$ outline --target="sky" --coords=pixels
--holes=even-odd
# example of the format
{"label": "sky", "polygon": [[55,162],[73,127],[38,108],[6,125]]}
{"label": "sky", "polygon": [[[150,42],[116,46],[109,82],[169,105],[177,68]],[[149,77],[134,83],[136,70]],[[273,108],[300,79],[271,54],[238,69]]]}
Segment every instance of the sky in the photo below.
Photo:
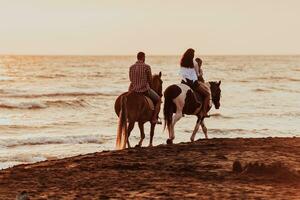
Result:
{"label": "sky", "polygon": [[149,55],[180,55],[187,48],[194,48],[198,54],[212,55],[269,54],[300,54],[300,0],[294,0],[166,0],[39,0],[0,0],[0,54],[6,54],[77,55],[132,55],[139,51],[144,51]]}

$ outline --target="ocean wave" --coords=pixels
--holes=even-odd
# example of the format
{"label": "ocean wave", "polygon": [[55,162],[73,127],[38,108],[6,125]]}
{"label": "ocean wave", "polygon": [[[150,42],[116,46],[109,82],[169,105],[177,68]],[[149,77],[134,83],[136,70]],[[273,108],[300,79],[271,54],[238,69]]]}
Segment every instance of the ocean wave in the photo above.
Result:
{"label": "ocean wave", "polygon": [[227,116],[223,115],[219,113],[212,113],[214,114],[210,114],[210,116],[216,118],[228,119],[232,119],[235,117]]}
{"label": "ocean wave", "polygon": [[31,137],[19,139],[14,138],[10,139],[1,139],[0,144],[1,148],[5,147],[5,148],[22,146],[35,145],[59,144],[102,144],[108,140],[104,137],[100,135],[88,135],[70,136],[66,136],[46,137]]}
{"label": "ocean wave", "polygon": [[247,116],[260,117],[298,117],[300,116],[300,112],[298,111],[292,111],[286,112],[282,111],[278,112],[279,111],[275,111],[273,112],[256,113],[252,114],[247,113]]}
{"label": "ocean wave", "polygon": [[264,135],[272,134],[273,132],[272,130],[266,129],[244,129],[237,128],[233,129],[208,129],[208,134],[212,136],[211,137],[218,135],[220,135],[228,137],[246,137],[244,136],[251,137],[260,137]]}
{"label": "ocean wave", "polygon": [[232,82],[245,83],[253,82],[250,80],[232,80]]}
{"label": "ocean wave", "polygon": [[59,93],[59,92],[57,93],[53,93],[35,94],[22,94],[10,95],[6,95],[3,97],[21,98],[33,98],[50,97],[71,97],[88,96],[116,96],[122,93],[120,92],[84,92],[63,92]]}
{"label": "ocean wave", "polygon": [[[229,129],[215,129],[207,127],[208,129],[208,135],[209,137],[222,136],[230,137],[231,136],[243,136],[248,133],[252,131],[250,130],[237,128]],[[185,132],[188,133],[191,133],[191,129],[187,129],[183,131]],[[200,132],[202,132],[201,129],[200,127]]]}
{"label": "ocean wave", "polygon": [[33,126],[28,125],[24,125],[10,124],[0,124],[0,128],[1,130],[12,129],[25,129],[29,130],[28,129],[32,130],[37,129],[49,128],[51,126],[47,125]]}
{"label": "ocean wave", "polygon": [[22,102],[16,103],[4,102],[0,102],[0,109],[43,109],[51,107],[76,107],[74,108],[82,107],[86,107],[91,105],[83,99],[76,99],[74,100],[51,100],[35,102]]}
{"label": "ocean wave", "polygon": [[284,92],[295,93],[299,93],[300,91],[288,88],[281,87],[271,86],[264,86],[268,88],[260,88],[252,89],[253,92],[259,92],[257,93],[266,92],[270,92],[277,91]]}
{"label": "ocean wave", "polygon": [[266,89],[258,88],[253,90],[255,92],[270,92],[270,90]]}
{"label": "ocean wave", "polygon": [[300,82],[300,79],[296,78],[289,77],[273,76],[266,76],[264,77],[258,77],[253,79],[256,80],[264,80],[279,81],[287,81],[296,82]]}
{"label": "ocean wave", "polygon": [[81,99],[78,99],[74,100],[54,100],[46,101],[45,103],[48,107],[53,106],[59,106],[57,107],[66,106],[83,107],[85,107],[89,105],[85,100]]}
{"label": "ocean wave", "polygon": [[4,169],[3,168],[11,167],[8,165],[7,167],[3,166],[3,163],[1,162],[7,162],[11,163],[11,166],[13,166],[17,164],[26,163],[33,163],[47,160],[48,158],[45,156],[39,155],[35,155],[23,153],[23,154],[13,156],[8,158],[4,157],[0,158],[0,163],[1,161],[0,168]]}
{"label": "ocean wave", "polygon": [[61,78],[68,77],[66,75],[62,74],[55,74],[51,75],[37,75],[36,78],[46,79]]}
{"label": "ocean wave", "polygon": [[0,108],[11,109],[43,109],[47,107],[47,105],[43,104],[44,103],[32,102],[28,102],[14,103],[4,102],[0,102]]}
{"label": "ocean wave", "polygon": [[16,165],[27,163],[33,163],[47,160],[52,158],[54,157],[49,157],[49,158],[45,156],[39,155],[40,154],[33,155],[29,153],[23,153],[21,154],[9,157],[0,157],[0,169],[4,169],[15,166]]}
{"label": "ocean wave", "polygon": [[300,93],[300,91],[292,89],[280,87],[271,86],[270,88],[269,86],[270,89],[283,92],[284,90],[284,92],[295,93]]}
{"label": "ocean wave", "polygon": [[300,79],[294,78],[289,78],[288,80],[296,82],[300,82]]}

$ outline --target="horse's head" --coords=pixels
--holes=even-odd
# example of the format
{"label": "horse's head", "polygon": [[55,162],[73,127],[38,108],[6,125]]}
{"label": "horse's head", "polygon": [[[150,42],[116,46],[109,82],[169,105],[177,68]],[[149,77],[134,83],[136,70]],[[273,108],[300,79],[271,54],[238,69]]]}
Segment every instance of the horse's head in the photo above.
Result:
{"label": "horse's head", "polygon": [[152,76],[152,86],[151,86],[154,91],[158,93],[157,94],[161,97],[162,97],[162,84],[163,82],[161,78],[162,74],[160,71],[159,74],[156,74]]}
{"label": "horse's head", "polygon": [[220,105],[221,91],[220,87],[221,81],[217,81],[219,82],[208,82],[210,83],[210,87],[212,96],[212,101],[216,109],[219,109]]}

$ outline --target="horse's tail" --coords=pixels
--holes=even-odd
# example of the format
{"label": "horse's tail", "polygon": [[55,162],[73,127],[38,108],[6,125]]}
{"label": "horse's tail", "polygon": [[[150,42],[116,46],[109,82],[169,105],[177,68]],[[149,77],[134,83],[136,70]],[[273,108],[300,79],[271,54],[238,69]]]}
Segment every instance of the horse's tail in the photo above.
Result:
{"label": "horse's tail", "polygon": [[164,131],[167,126],[168,130],[169,132],[171,126],[173,113],[175,112],[175,104],[173,102],[173,97],[171,89],[170,88],[172,87],[169,87],[165,90],[164,95],[165,99],[164,104],[164,108],[163,112],[164,116]]}
{"label": "horse's tail", "polygon": [[127,106],[126,108],[127,101],[127,97],[126,95],[122,95],[120,101],[121,106],[120,107],[119,118],[118,127],[116,143],[116,148],[119,149],[124,149],[126,146],[127,136],[128,138],[127,129]]}

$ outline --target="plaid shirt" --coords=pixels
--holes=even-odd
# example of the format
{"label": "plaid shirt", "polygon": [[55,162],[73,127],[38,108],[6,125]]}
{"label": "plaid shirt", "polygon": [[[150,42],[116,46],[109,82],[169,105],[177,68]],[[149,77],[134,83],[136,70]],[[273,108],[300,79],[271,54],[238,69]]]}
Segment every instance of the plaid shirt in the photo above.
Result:
{"label": "plaid shirt", "polygon": [[144,92],[150,89],[150,85],[152,77],[151,70],[150,66],[140,61],[138,61],[130,67],[129,73],[129,77],[131,82],[129,87],[129,91],[140,92]]}

